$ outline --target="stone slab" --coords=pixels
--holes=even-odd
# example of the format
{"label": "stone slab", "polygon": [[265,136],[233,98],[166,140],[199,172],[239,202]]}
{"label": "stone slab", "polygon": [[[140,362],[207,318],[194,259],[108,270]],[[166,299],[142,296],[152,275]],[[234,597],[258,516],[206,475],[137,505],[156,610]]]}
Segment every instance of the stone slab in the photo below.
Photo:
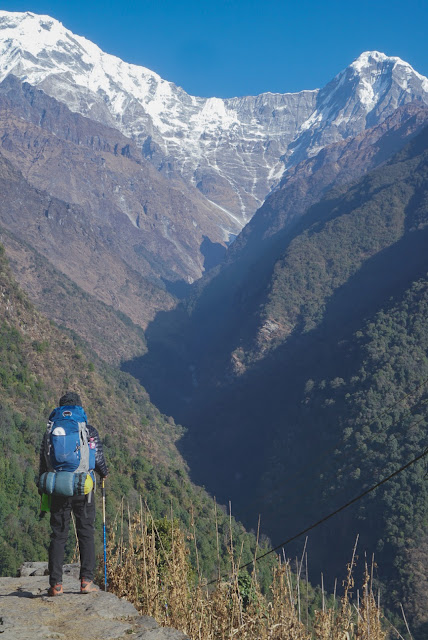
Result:
{"label": "stone slab", "polygon": [[37,574],[44,571],[43,563],[26,563],[27,567],[22,573],[29,572],[34,575],[22,575],[16,578],[0,578],[0,640],[125,640],[131,638],[138,640],[187,640],[186,635],[174,629],[159,626],[155,620],[147,616],[141,616],[131,603],[112,594],[101,591],[84,595],[80,594],[80,582],[76,577],[76,567],[64,572],[63,581],[64,595],[59,597],[47,597],[48,576]]}

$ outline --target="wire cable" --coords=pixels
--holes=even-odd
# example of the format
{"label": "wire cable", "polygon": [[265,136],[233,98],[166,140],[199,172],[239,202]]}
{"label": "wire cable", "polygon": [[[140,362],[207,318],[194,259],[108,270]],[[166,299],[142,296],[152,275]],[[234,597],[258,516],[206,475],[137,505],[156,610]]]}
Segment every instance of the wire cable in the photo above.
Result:
{"label": "wire cable", "polygon": [[[349,507],[369,494],[407,469],[414,464],[428,455],[428,446],[422,453],[374,485],[357,496],[340,507],[319,520],[268,551],[245,564],[238,567],[237,572],[253,564],[271,554],[314,529]],[[207,583],[207,586],[218,581],[218,578]],[[417,424],[426,418],[424,417],[415,424]]]}

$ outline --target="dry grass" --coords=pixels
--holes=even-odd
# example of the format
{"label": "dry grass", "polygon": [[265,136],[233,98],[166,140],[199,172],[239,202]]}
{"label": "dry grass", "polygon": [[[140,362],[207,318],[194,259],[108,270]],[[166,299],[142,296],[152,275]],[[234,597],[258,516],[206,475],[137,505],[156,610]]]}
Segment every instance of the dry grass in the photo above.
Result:
{"label": "dry grass", "polygon": [[340,603],[323,600],[322,610],[316,611],[314,620],[310,623],[307,616],[305,625],[301,619],[300,581],[295,576],[300,576],[303,564],[297,562],[297,573],[292,575],[290,562],[278,556],[278,563],[273,572],[270,594],[264,595],[259,588],[256,570],[248,579],[245,594],[239,583],[238,568],[240,559],[234,548],[232,536],[229,543],[230,575],[228,580],[219,579],[208,587],[190,565],[187,542],[195,542],[193,530],[186,538],[175,520],[154,521],[149,512],[141,507],[140,511],[131,518],[128,512],[128,530],[125,542],[123,532],[123,508],[121,523],[111,531],[107,551],[108,589],[120,597],[126,597],[145,615],[153,616],[160,624],[182,630],[193,640],[385,640],[386,634],[382,629],[380,608],[371,588],[372,578],[366,566],[364,583],[360,594],[353,600],[353,572],[355,553],[349,566]]}

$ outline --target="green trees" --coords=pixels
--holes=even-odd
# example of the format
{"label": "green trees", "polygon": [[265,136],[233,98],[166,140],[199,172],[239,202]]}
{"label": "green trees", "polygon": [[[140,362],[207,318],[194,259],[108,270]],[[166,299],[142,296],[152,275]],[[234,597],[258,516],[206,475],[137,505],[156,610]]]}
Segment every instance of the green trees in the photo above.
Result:
{"label": "green trees", "polygon": [[[311,492],[310,503],[319,502],[319,512],[328,512],[375,484],[424,451],[427,447],[428,395],[428,278],[420,278],[405,293],[367,321],[339,351],[330,369],[343,370],[345,362],[348,375],[320,381],[308,381],[305,388],[306,399],[303,428],[313,433],[313,424],[323,425],[324,436],[317,439],[328,450],[325,458],[312,454],[312,466],[319,471],[313,475],[319,478]],[[335,565],[334,556],[344,550],[342,541],[349,540],[357,533],[361,533],[364,551],[375,553],[380,568],[384,602],[393,610],[401,601],[412,618],[421,622],[420,612],[426,603],[427,583],[420,570],[420,563],[428,561],[426,553],[426,524],[428,520],[428,490],[426,482],[426,462],[421,461],[399,475],[339,517],[327,528],[331,535],[339,530],[340,536],[334,538],[334,547],[315,535],[315,545],[321,544],[325,553],[332,551],[331,566]]]}
{"label": "green trees", "polygon": [[[107,486],[108,523],[112,526],[124,504],[125,518],[128,504],[132,513],[140,504],[140,498],[147,504],[154,518],[162,518],[172,512],[186,530],[190,530],[190,512],[194,511],[199,560],[203,572],[209,577],[217,573],[217,553],[214,503],[204,490],[191,483],[185,463],[174,444],[185,431],[170,418],[165,416],[151,403],[147,393],[134,378],[111,367],[91,354],[81,341],[60,331],[36,311],[29,303],[12,278],[3,251],[0,245],[0,541],[0,575],[13,575],[24,560],[46,560],[50,533],[47,518],[39,520],[40,499],[35,484],[38,472],[39,450],[48,415],[66,388],[78,389],[91,422],[100,432],[110,470]],[[237,543],[244,545],[243,560],[251,560],[256,540],[232,519],[232,527]],[[223,535],[220,542],[221,563],[224,568],[227,552],[227,538]],[[225,528],[229,520],[225,512],[218,510],[219,529]],[[101,549],[100,512],[97,516],[97,543]],[[73,554],[75,543],[70,535],[68,548],[69,556]],[[190,546],[190,553],[194,560],[195,548],[193,542]]]}

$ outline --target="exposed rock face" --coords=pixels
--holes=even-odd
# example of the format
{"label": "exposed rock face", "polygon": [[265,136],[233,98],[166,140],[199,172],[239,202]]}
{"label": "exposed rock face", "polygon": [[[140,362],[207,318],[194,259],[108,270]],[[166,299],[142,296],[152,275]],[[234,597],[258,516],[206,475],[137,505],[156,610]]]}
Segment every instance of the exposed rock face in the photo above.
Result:
{"label": "exposed rock face", "polygon": [[86,229],[93,228],[94,235],[103,237],[111,253],[116,253],[132,268],[162,285],[162,279],[169,281],[180,280],[191,281],[202,276],[205,257],[200,249],[206,237],[212,245],[224,243],[230,232],[237,233],[239,228],[221,209],[207,202],[197,189],[188,186],[179,178],[167,179],[143,158],[133,142],[116,130],[73,113],[64,105],[27,84],[22,85],[14,76],[8,76],[0,85],[0,150],[31,184],[66,202],[79,205],[84,213]]}
{"label": "exposed rock face", "polygon": [[[28,244],[0,227],[0,243],[5,249],[11,267],[17,280],[40,312],[59,325],[72,330],[85,340],[100,357],[110,364],[119,366],[122,361],[142,354],[146,351],[146,347],[143,330],[134,324],[123,314],[115,312],[113,308],[98,300],[94,295],[90,295],[52,265],[48,258],[44,257]],[[146,306],[145,311],[150,311]]]}
{"label": "exposed rock face", "polygon": [[243,252],[251,252],[256,244],[262,245],[261,241],[267,240],[280,232],[285,231],[298,221],[302,214],[331,188],[350,183],[381,164],[428,124],[428,107],[422,104],[412,103],[398,109],[384,121],[353,138],[330,145],[319,152],[316,157],[308,159],[289,169],[278,187],[248,224],[228,252],[228,260],[234,260]]}
{"label": "exposed rock face", "polygon": [[316,155],[320,149],[328,145],[358,134],[365,129],[375,126],[393,113],[398,107],[413,101],[417,101],[428,104],[428,80],[413,70],[411,66],[399,58],[386,56],[381,53],[374,51],[364,53],[348,67],[340,73],[318,93],[315,110],[300,128],[299,134],[290,147],[292,151],[289,161],[294,164],[305,158]]}
{"label": "exposed rock face", "polygon": [[[217,388],[227,389],[236,379],[246,373],[289,336],[295,327],[284,315],[273,315],[271,302],[274,283],[284,252],[291,241],[314,222],[313,216],[322,216],[319,210],[310,209],[335,188],[339,189],[360,179],[369,171],[385,163],[428,124],[428,109],[422,105],[404,105],[384,122],[352,139],[330,145],[313,158],[303,161],[288,171],[279,188],[270,196],[231,246],[223,263],[197,284],[186,314],[167,314],[155,320],[147,335],[149,351],[147,356],[128,365],[131,372],[140,377],[154,401],[185,424],[193,420],[193,403],[198,404],[206,391],[208,396]],[[325,215],[329,216],[329,202]]]}
{"label": "exposed rock face", "polygon": [[428,81],[404,61],[376,52],[366,52],[321,90],[305,91],[294,94],[267,94],[227,99],[194,97],[146,68],[132,65],[102,51],[88,40],[72,33],[51,17],[32,14],[0,12],[0,79],[11,73],[67,104],[71,110],[117,129],[134,140],[142,152],[159,169],[168,175],[181,174],[187,183],[198,187],[206,196],[238,218],[241,225],[247,222],[282,176],[284,169],[317,152],[321,147],[357,134],[383,120],[402,104],[416,100],[428,102]]}
{"label": "exposed rock face", "polygon": [[104,233],[101,222],[95,223],[89,220],[85,212],[81,207],[66,203],[30,186],[20,173],[0,154],[0,186],[2,193],[0,204],[0,225],[13,232],[21,239],[36,247],[40,253],[50,260],[56,268],[66,274],[84,290],[95,295],[104,302],[124,312],[137,324],[144,327],[159,308],[167,309],[172,307],[174,303],[170,295],[133,269],[119,256],[109,249],[109,240]]}
{"label": "exposed rock face", "polygon": [[[0,578],[0,632],[2,640],[83,640],[124,640],[130,636],[136,640],[186,640],[187,636],[181,632],[170,628],[161,628],[154,619],[139,614],[132,604],[109,593],[100,592],[84,595],[80,595],[80,582],[75,576],[64,574],[64,596],[53,598],[47,597],[48,577],[38,575],[31,575],[24,569],[19,578]],[[33,563],[39,565],[46,567],[48,563]],[[37,568],[43,570],[42,566]]]}

